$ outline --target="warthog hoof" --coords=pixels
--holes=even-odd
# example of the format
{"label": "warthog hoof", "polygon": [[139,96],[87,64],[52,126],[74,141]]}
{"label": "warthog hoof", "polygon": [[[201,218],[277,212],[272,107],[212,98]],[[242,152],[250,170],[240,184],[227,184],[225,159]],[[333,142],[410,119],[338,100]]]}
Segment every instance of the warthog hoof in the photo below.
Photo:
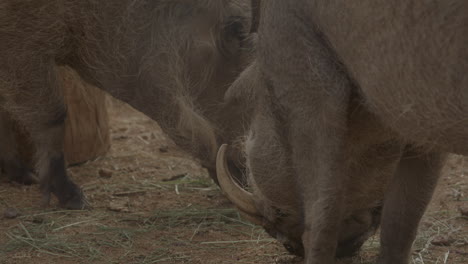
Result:
{"label": "warthog hoof", "polygon": [[80,210],[84,209],[89,208],[89,204],[84,194],[80,188],[72,182],[70,188],[68,192],[66,192],[66,195],[60,196],[57,194],[55,194],[57,197],[59,201],[59,206],[63,208],[75,210]]}
{"label": "warthog hoof", "polygon": [[84,194],[80,188],[73,183],[66,190],[62,190],[59,192],[52,190],[44,190],[41,205],[43,207],[48,207],[50,203],[50,197],[52,193],[57,197],[60,207],[62,208],[74,210],[81,210],[85,209],[90,208],[90,206]]}
{"label": "warthog hoof", "polygon": [[57,158],[51,159],[49,169],[50,174],[49,181],[43,184],[42,189],[44,194],[43,201],[43,205],[48,205],[50,198],[50,193],[54,194],[57,198],[59,202],[59,206],[63,208],[70,209],[74,209],[78,210],[87,208],[89,205],[82,191],[79,186],[74,183],[69,177],[66,170],[63,155]]}

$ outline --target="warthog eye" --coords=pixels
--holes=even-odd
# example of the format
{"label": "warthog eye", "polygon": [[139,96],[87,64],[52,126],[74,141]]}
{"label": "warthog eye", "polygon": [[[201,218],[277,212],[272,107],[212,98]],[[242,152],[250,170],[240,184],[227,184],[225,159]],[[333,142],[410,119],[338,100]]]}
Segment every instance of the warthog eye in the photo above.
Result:
{"label": "warthog eye", "polygon": [[219,50],[224,56],[228,57],[237,53],[243,46],[247,35],[246,34],[243,21],[241,17],[229,17],[227,21],[224,24],[222,30],[222,34],[221,34],[217,44]]}
{"label": "warthog eye", "polygon": [[284,218],[288,216],[289,214],[284,212],[280,209],[278,208],[274,208],[276,217],[280,218]]}
{"label": "warthog eye", "polygon": [[236,17],[230,17],[226,23],[225,24],[224,29],[228,36],[227,36],[230,41],[229,37],[237,39],[238,41],[242,41],[246,37],[246,33],[244,28],[243,19],[244,18],[240,17],[234,16]]}
{"label": "warthog eye", "polygon": [[294,253],[294,248],[289,244],[286,243],[282,245],[284,246],[284,247],[287,251],[292,253],[293,251]]}

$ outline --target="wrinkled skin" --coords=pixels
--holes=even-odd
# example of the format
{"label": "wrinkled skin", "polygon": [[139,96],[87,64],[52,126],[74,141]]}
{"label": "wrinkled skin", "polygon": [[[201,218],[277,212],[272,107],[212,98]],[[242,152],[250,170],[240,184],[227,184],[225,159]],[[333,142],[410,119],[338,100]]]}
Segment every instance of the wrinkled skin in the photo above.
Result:
{"label": "wrinkled skin", "polygon": [[380,223],[381,235],[380,264],[407,264],[419,222],[436,186],[446,152],[468,155],[468,48],[468,5],[466,1],[435,2],[419,1],[314,1],[310,0],[290,1],[262,1],[256,59],[241,75],[227,92],[227,101],[241,101],[255,107],[245,147],[249,177],[256,212],[248,216],[264,226],[269,233],[279,239],[291,252],[305,256],[305,264],[334,263],[336,257],[352,256]]}
{"label": "wrinkled skin", "polygon": [[[60,206],[75,209],[84,208],[86,204],[82,190],[67,176],[63,156],[63,144],[64,122],[67,113],[60,86],[57,80],[57,64],[71,67],[86,81],[108,92],[115,97],[126,102],[158,122],[162,128],[178,144],[199,158],[203,164],[213,171],[218,141],[232,141],[235,135],[240,134],[238,126],[231,127],[239,121],[236,114],[227,115],[234,109],[222,104],[224,92],[244,66],[249,48],[245,38],[249,28],[248,9],[241,1],[218,0],[174,1],[162,0],[113,1],[101,0],[74,1],[68,0],[5,0],[0,3],[0,107],[29,132],[36,149],[36,171],[41,185],[44,205],[49,203],[50,193],[58,198]],[[21,169],[22,165],[9,160],[3,164],[11,164]],[[9,174],[19,173],[25,175],[26,171],[9,170]],[[8,150],[12,157],[16,155],[13,151]],[[237,161],[233,158],[234,168]]]}

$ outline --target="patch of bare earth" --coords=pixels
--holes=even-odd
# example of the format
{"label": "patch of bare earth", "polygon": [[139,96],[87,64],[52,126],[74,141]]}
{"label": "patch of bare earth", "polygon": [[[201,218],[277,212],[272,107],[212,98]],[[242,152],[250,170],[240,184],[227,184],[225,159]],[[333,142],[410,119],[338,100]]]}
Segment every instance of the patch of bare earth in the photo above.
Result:
{"label": "patch of bare earth", "polygon": [[[39,207],[40,195],[37,186],[24,186],[7,182],[3,177],[0,183],[0,263],[191,263],[215,264],[222,263],[302,263],[300,259],[291,256],[273,239],[263,232],[262,228],[253,225],[241,219],[236,211],[209,178],[206,171],[187,154],[176,147],[161,131],[157,124],[124,104],[113,101],[110,107],[112,134],[112,148],[105,157],[69,169],[77,183],[82,186],[93,208],[85,211],[68,211],[57,209],[54,205],[45,209]],[[468,217],[461,214],[459,208],[467,205],[468,158],[452,156],[433,201],[422,222],[419,234],[414,246],[413,263],[442,263],[463,264],[468,258]],[[374,236],[364,247],[360,256],[342,263],[374,263],[379,246],[378,237]]]}

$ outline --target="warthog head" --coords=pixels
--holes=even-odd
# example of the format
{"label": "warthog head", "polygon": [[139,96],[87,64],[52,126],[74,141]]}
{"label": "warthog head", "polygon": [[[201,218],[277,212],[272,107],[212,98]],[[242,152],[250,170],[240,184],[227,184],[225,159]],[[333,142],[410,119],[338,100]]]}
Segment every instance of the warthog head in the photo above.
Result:
{"label": "warthog head", "polygon": [[[235,204],[244,218],[258,225],[263,226],[267,233],[278,240],[290,253],[301,256],[305,255],[302,240],[302,235],[304,232],[302,203],[300,201],[300,195],[297,191],[292,175],[289,177],[270,179],[270,182],[264,181],[258,185],[250,173],[248,178],[250,187],[252,192],[247,191],[239,186],[230,174],[226,160],[225,153],[228,145],[223,145],[218,152],[217,163],[217,171],[219,184],[227,197]],[[381,208],[380,205],[370,209],[355,211],[352,214],[345,218],[342,224],[340,234],[336,255],[338,257],[347,257],[355,255],[362,245],[370,236],[374,234],[379,224]],[[256,160],[255,162],[260,162],[264,164],[270,164],[275,176],[280,174],[287,175],[287,167],[281,165],[281,161],[276,160],[276,166],[270,162]],[[272,191],[269,187],[272,186],[284,186],[281,190]],[[250,163],[248,166],[251,171],[252,160],[248,159]],[[262,159],[262,154],[252,159]],[[282,195],[277,195],[276,191],[279,191]],[[262,168],[262,170],[268,170],[268,168]]]}

